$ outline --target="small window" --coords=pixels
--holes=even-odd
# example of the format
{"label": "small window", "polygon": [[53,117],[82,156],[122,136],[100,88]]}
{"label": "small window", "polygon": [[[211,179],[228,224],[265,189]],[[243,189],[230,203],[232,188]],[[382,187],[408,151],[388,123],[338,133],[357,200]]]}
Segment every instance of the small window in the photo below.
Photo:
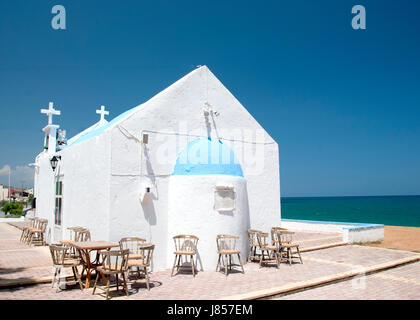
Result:
{"label": "small window", "polygon": [[63,185],[62,181],[56,181],[55,203],[55,224],[57,225],[61,225],[62,219],[62,199]]}
{"label": "small window", "polygon": [[233,187],[227,187],[225,186],[221,187],[217,186],[215,191],[214,208],[216,210],[220,212],[231,212],[235,210],[235,192]]}

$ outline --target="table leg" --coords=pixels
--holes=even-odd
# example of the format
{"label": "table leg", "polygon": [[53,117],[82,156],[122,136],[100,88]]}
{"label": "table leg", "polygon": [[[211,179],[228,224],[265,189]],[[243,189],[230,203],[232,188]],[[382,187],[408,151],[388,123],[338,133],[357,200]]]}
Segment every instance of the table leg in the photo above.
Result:
{"label": "table leg", "polygon": [[85,283],[85,288],[89,288],[90,286],[91,270],[92,268],[90,260],[90,253],[87,249],[84,253],[85,253],[85,259],[87,275]]}
{"label": "table leg", "polygon": [[85,282],[85,288],[89,288],[90,286],[91,270],[92,269],[88,269],[87,274],[87,276]]}

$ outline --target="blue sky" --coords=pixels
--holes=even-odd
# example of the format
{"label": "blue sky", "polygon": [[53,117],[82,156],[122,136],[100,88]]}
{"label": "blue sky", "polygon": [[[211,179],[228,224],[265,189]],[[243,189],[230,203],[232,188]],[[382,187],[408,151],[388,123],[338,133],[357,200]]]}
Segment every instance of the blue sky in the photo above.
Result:
{"label": "blue sky", "polygon": [[[199,65],[206,64],[279,144],[282,196],[312,196],[420,194],[420,26],[420,2],[411,0],[395,1],[346,0],[294,1],[73,1],[6,1],[0,0],[0,183],[7,184],[6,165],[12,167],[12,183],[17,186],[31,184],[31,170],[25,167],[42,150],[43,134],[41,130],[48,120],[39,112],[52,100],[61,112],[59,123],[70,137],[99,120],[94,111],[102,104],[110,107],[109,119],[145,101]],[[51,28],[51,8],[56,4],[64,5],[67,15],[67,30],[58,31]],[[365,5],[367,13],[367,30],[351,29],[351,8],[357,4]]]}

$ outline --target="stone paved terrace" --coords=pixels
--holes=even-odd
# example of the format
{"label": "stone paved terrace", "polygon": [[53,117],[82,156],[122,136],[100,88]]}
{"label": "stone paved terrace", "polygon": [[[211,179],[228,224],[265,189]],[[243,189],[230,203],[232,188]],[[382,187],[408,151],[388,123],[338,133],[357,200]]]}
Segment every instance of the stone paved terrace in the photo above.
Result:
{"label": "stone paved terrace", "polygon": [[[370,267],[383,263],[395,261],[402,258],[417,257],[420,255],[410,252],[352,245],[348,245],[302,253],[304,265],[297,262],[290,266],[283,262],[278,270],[274,267],[259,268],[257,263],[249,263],[245,265],[245,274],[238,272],[231,272],[228,277],[211,269],[200,273],[194,278],[188,273],[180,273],[171,278],[169,270],[150,273],[151,290],[147,291],[143,279],[131,279],[129,283],[129,297],[111,290],[111,297],[118,299],[218,299],[240,295],[260,290],[269,290],[275,287],[292,285],[301,281],[309,281],[323,277],[333,277],[338,274],[364,267]],[[51,260],[47,247],[30,247],[19,243],[20,230],[5,223],[0,223],[0,284],[5,281],[14,279],[25,280],[52,276]],[[69,285],[66,290],[58,292],[48,283],[15,287],[0,288],[0,299],[104,299],[99,290],[94,296],[91,288],[81,291],[76,285]],[[408,296],[412,299],[420,299],[420,290],[417,282],[420,263],[414,263],[376,274],[367,275],[370,290],[376,289],[375,283],[371,286],[370,276],[375,281],[392,281],[396,282],[394,290],[398,289],[403,281],[405,287],[400,296]],[[305,232],[295,234],[295,239],[301,243],[303,247],[341,241],[341,235],[333,234]],[[398,270],[401,268],[411,268],[409,272],[394,275],[398,278],[410,279],[412,281],[379,278],[379,275]],[[334,290],[335,286],[344,286],[344,282],[317,288],[287,296],[299,299],[301,295],[317,290],[326,290],[330,287]],[[352,299],[366,299],[370,297],[366,292],[355,291]],[[325,294],[321,291],[318,298]],[[339,288],[334,292],[339,293],[341,289]],[[335,295],[331,293],[330,297]]]}
{"label": "stone paved terrace", "polygon": [[368,275],[364,278],[358,277],[349,280],[331,284],[279,297],[273,297],[274,300],[358,300],[420,300],[420,262],[410,264],[406,265],[373,274]]}

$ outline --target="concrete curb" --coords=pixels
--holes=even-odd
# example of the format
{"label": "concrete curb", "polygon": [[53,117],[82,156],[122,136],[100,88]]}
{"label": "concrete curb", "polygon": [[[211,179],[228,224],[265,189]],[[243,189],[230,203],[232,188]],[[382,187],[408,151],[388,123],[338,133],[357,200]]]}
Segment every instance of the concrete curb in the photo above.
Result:
{"label": "concrete curb", "polygon": [[334,243],[322,245],[306,248],[304,248],[300,249],[300,252],[308,252],[318,250],[325,249],[333,247],[341,246],[346,245],[348,245],[348,243],[344,242],[338,242]]}
{"label": "concrete curb", "polygon": [[217,300],[251,300],[263,298],[308,288],[349,278],[362,274],[368,274],[392,268],[401,265],[418,261],[420,261],[420,255],[417,255],[400,259],[380,264],[361,269],[353,270],[308,280],[292,283],[268,289],[264,289],[256,291],[231,296],[223,297]]}

